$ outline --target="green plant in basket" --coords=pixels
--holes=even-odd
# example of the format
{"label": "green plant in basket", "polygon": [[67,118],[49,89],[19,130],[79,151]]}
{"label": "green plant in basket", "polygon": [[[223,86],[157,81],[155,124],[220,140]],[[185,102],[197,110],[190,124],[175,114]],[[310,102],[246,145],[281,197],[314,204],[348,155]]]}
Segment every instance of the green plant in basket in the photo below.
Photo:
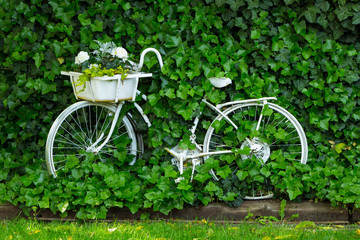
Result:
{"label": "green plant in basket", "polygon": [[80,51],[75,58],[75,63],[77,66],[77,70],[83,73],[76,82],[76,86],[83,86],[82,92],[85,90],[85,83],[94,77],[100,77],[107,76],[111,77],[115,75],[121,75],[121,80],[123,80],[127,77],[127,73],[129,69],[133,69],[135,65],[134,63],[128,60],[128,53],[123,47],[118,47],[112,42],[101,43],[100,41],[94,41],[99,45],[98,49],[89,53],[85,51]]}

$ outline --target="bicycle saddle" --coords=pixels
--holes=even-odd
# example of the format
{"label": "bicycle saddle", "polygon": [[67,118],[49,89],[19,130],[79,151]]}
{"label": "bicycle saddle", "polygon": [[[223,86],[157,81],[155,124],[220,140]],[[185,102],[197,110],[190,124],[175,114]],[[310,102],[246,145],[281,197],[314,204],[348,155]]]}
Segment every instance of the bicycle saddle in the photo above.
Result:
{"label": "bicycle saddle", "polygon": [[226,86],[232,83],[232,80],[228,78],[224,77],[219,78],[213,77],[208,79],[210,80],[210,81],[213,86],[217,88],[221,88]]}

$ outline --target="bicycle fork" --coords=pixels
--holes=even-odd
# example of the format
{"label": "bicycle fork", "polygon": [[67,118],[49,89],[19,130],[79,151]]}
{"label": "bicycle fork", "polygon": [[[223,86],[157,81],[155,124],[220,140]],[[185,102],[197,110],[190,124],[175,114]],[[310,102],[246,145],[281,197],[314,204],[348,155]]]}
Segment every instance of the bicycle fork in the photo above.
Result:
{"label": "bicycle fork", "polygon": [[95,154],[97,154],[107,143],[110,139],[116,126],[120,113],[121,110],[124,103],[122,100],[117,106],[115,113],[114,118],[112,121],[111,127],[107,137],[100,146],[96,147],[103,139],[105,134],[106,133],[102,132],[97,140],[90,146],[86,149],[86,152],[92,152]]}

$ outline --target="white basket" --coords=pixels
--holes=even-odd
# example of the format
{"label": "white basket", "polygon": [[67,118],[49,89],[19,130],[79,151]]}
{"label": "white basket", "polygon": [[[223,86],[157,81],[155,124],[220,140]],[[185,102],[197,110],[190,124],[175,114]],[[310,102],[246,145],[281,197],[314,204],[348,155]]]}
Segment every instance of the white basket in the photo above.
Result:
{"label": "white basket", "polygon": [[135,100],[136,94],[139,78],[146,77],[150,77],[153,75],[150,73],[128,72],[127,77],[123,80],[121,80],[121,75],[115,75],[111,77],[107,76],[99,77],[94,77],[89,81],[85,82],[85,89],[83,90],[84,86],[76,86],[76,81],[77,83],[79,77],[83,73],[75,72],[66,72],[62,71],[61,74],[63,75],[70,76],[71,81],[76,98],[79,99],[96,102],[115,102],[128,100],[133,101]]}

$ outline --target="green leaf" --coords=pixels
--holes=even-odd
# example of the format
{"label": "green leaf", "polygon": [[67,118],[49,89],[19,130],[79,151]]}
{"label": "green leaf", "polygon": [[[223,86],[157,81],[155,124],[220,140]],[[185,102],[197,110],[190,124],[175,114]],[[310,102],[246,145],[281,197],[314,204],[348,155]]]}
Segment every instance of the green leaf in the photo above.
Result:
{"label": "green leaf", "polygon": [[178,47],[182,41],[181,37],[173,36],[169,36],[166,38],[165,47],[169,48]]}
{"label": "green leaf", "polygon": [[328,26],[329,21],[328,20],[326,15],[321,13],[319,17],[317,19],[317,23],[321,25],[323,28],[327,28]]}
{"label": "green leaf", "polygon": [[274,111],[271,109],[270,109],[268,104],[265,104],[263,107],[262,111],[262,115],[266,116],[270,116],[272,115]]}
{"label": "green leaf", "polygon": [[226,3],[228,1],[224,0],[215,0],[216,5],[219,7],[220,7]]}
{"label": "green leaf", "polygon": [[[129,10],[130,8],[131,10],[131,4],[128,2],[120,1],[120,3],[122,7],[124,10],[125,11]],[[118,0],[117,2],[119,2]]]}
{"label": "green leaf", "polygon": [[240,179],[238,180],[242,181],[250,174],[248,173],[250,172],[246,171],[239,170],[236,174],[236,176]]}
{"label": "green leaf", "polygon": [[302,52],[302,56],[303,56],[305,60],[309,59],[312,55],[313,54],[313,50],[309,47],[304,47],[306,48],[303,48]]}
{"label": "green leaf", "polygon": [[292,4],[295,0],[284,0],[285,4],[288,5]]}
{"label": "green leaf", "polygon": [[78,179],[82,178],[84,174],[83,170],[79,169],[75,168],[77,169],[74,169],[70,172],[72,172],[72,176],[76,179]]}
{"label": "green leaf", "polygon": [[192,188],[192,185],[188,183],[190,182],[187,180],[181,180],[177,187],[179,190],[183,190],[187,191]]}
{"label": "green leaf", "polygon": [[209,196],[198,195],[200,196],[198,197],[199,199],[205,206],[209,204],[208,203],[212,202],[211,201],[211,197]]}
{"label": "green leaf", "polygon": [[297,196],[301,195],[302,193],[300,189],[296,187],[295,189],[288,189],[286,190],[289,195],[290,200],[294,200]]}
{"label": "green leaf", "polygon": [[59,19],[60,19],[66,24],[70,24],[71,22],[71,18],[76,15],[75,8],[75,2],[69,4],[69,2],[61,2],[59,4],[56,0],[52,0],[48,3],[52,6],[54,13],[55,11],[55,16]]}
{"label": "green leaf", "polygon": [[248,171],[250,176],[253,177],[254,177],[260,173],[260,172],[257,166],[255,166],[251,167]]}
{"label": "green leaf", "polygon": [[78,18],[82,26],[86,26],[91,24],[91,19],[89,18],[87,18],[87,14],[85,13],[81,14],[80,15],[79,13]]}
{"label": "green leaf", "polygon": [[342,21],[346,19],[352,15],[352,14],[349,10],[349,5],[343,5],[345,6],[341,6],[335,9],[334,12],[337,16],[340,21]]}
{"label": "green leaf", "polygon": [[[185,192],[183,192],[183,196],[186,201],[191,204],[194,202],[195,198],[195,194],[193,192],[187,191]],[[182,210],[182,205],[181,208]]]}
{"label": "green leaf", "polygon": [[226,2],[229,4],[231,9],[235,12],[242,6],[246,5],[245,4],[244,0],[227,0]]}
{"label": "green leaf", "polygon": [[260,173],[266,177],[268,177],[266,178],[270,177],[271,173],[269,170],[270,169],[268,169],[264,167],[260,169]]}
{"label": "green leaf", "polygon": [[101,21],[95,20],[93,24],[91,24],[91,28],[92,32],[103,32],[103,22]]}
{"label": "green leaf", "polygon": [[217,176],[218,174],[221,178],[226,179],[232,171],[229,166],[230,165],[226,165],[224,166],[220,169],[217,172]]}
{"label": "green leaf", "polygon": [[299,22],[297,21],[299,20],[294,20],[293,23],[296,33],[298,34],[302,33],[302,31],[306,29],[306,24],[304,20],[303,20]]}
{"label": "green leaf", "polygon": [[168,167],[164,168],[165,173],[165,177],[169,177],[173,178],[177,177],[177,173],[178,174],[175,170],[174,172],[173,166],[166,166]]}
{"label": "green leaf", "polygon": [[321,9],[322,12],[327,12],[329,10],[330,6],[329,2],[325,0],[318,0],[317,2],[316,0],[315,6],[320,9]]}
{"label": "green leaf", "polygon": [[15,8],[17,12],[22,13],[23,13],[29,9],[29,8],[25,3],[21,2],[19,4],[15,5]]}
{"label": "green leaf", "polygon": [[353,184],[351,188],[350,187],[350,191],[354,193],[355,194],[360,196],[360,185],[358,184]]}
{"label": "green leaf", "polygon": [[212,182],[210,182],[206,185],[205,190],[209,192],[214,192],[218,190],[218,187]]}
{"label": "green leaf", "polygon": [[175,90],[171,88],[167,88],[164,93],[165,95],[166,96],[171,99],[175,98],[176,96],[174,91]]}
{"label": "green leaf", "polygon": [[333,46],[334,42],[333,40],[327,39],[323,45],[322,46],[322,50],[325,52],[329,52],[333,50]]}
{"label": "green leaf", "polygon": [[231,202],[235,200],[236,197],[238,197],[238,194],[233,192],[229,192],[221,198],[225,201],[231,201]]}
{"label": "green leaf", "polygon": [[84,200],[84,203],[89,204],[91,206],[99,205],[99,203],[100,203],[96,192],[92,190],[93,191],[88,191],[86,192],[86,196]]}
{"label": "green leaf", "polygon": [[92,41],[93,36],[91,35],[93,35],[91,31],[87,28],[85,27],[80,30],[81,39],[81,43],[83,43],[87,45],[90,45]]}
{"label": "green leaf", "polygon": [[337,153],[341,153],[344,148],[345,146],[346,148],[346,144],[344,143],[339,143],[335,145],[335,150]]}
{"label": "green leaf", "polygon": [[251,39],[259,39],[261,35],[261,30],[259,29],[255,29],[251,31]]}
{"label": "green leaf", "polygon": [[246,63],[244,59],[241,59],[239,62],[239,66],[242,73],[246,73],[247,75],[248,71],[248,65]]}
{"label": "green leaf", "polygon": [[79,159],[73,155],[68,155],[66,159],[65,167],[68,169],[70,169],[74,167],[79,164]]}
{"label": "green leaf", "polygon": [[284,47],[284,42],[281,40],[276,39],[278,40],[274,42],[273,40],[272,51],[278,51]]}
{"label": "green leaf", "polygon": [[181,107],[177,110],[177,113],[181,115],[185,120],[189,120],[192,116],[194,114],[194,110],[190,107],[188,106],[190,105],[185,105]]}
{"label": "green leaf", "polygon": [[322,128],[326,130],[328,130],[329,126],[329,123],[330,117],[321,117],[319,126],[321,127],[319,128]]}
{"label": "green leaf", "polygon": [[154,93],[154,94],[149,95],[148,98],[150,105],[153,106],[159,101],[159,99],[158,95]]}
{"label": "green leaf", "polygon": [[303,35],[305,39],[306,39],[308,43],[312,43],[314,39],[315,41],[316,37],[316,34],[314,32],[310,31],[308,33]]}
{"label": "green leaf", "polygon": [[243,30],[249,29],[248,28],[248,27],[244,21],[242,17],[239,17],[235,18],[235,26],[239,27]]}
{"label": "green leaf", "polygon": [[349,56],[354,56],[358,54],[358,53],[354,47],[355,46],[349,46],[347,50],[348,57]]}
{"label": "green leaf", "polygon": [[356,25],[360,24],[360,12],[355,12],[357,13],[354,13],[352,21],[352,24]]}
{"label": "green leaf", "polygon": [[111,175],[107,175],[104,179],[104,180],[108,187],[112,188],[117,189],[121,187],[124,187],[126,183],[126,181],[125,177],[121,174],[113,174]]}
{"label": "green leaf", "polygon": [[314,222],[310,221],[304,221],[302,222],[301,222],[295,226],[295,229],[310,228],[317,228],[316,224]]}
{"label": "green leaf", "polygon": [[315,7],[308,7],[308,9],[306,10],[304,15],[307,20],[311,23],[314,23],[315,22],[317,17],[316,15],[318,11]]}
{"label": "green leaf", "polygon": [[44,59],[44,56],[42,52],[40,55],[38,51],[33,57],[33,58],[35,61],[35,65],[38,69],[39,67],[40,69],[41,63]]}
{"label": "green leaf", "polygon": [[207,173],[205,174],[198,173],[194,176],[194,180],[196,180],[202,183],[203,183],[207,180],[211,178],[211,175]]}
{"label": "green leaf", "polygon": [[99,174],[103,176],[108,175],[114,173],[114,171],[113,167],[110,167],[104,163],[101,162],[97,164],[93,164],[93,170],[94,172]]}
{"label": "green leaf", "polygon": [[126,31],[126,25],[124,19],[122,19],[121,17],[117,19],[114,25],[113,30],[114,32],[119,33],[125,34],[124,31]]}
{"label": "green leaf", "polygon": [[58,210],[62,213],[64,213],[69,205],[69,202],[67,201],[63,202],[58,204]]}

